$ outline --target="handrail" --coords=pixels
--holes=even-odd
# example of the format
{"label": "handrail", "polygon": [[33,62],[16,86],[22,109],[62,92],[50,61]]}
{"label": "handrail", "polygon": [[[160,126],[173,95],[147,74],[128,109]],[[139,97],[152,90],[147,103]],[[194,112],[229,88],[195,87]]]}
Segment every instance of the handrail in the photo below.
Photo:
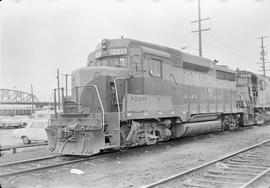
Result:
{"label": "handrail", "polygon": [[[105,114],[104,116],[105,113],[102,101],[97,87],[96,85],[91,85],[87,86],[79,86],[75,87],[76,89],[76,93],[77,91],[77,89],[80,88],[86,88],[84,87],[91,88],[95,88],[95,89],[97,93],[98,97],[102,110],[102,131],[105,131],[105,127],[104,122],[105,116],[104,118]],[[79,102],[78,100],[77,102]]]}
{"label": "handrail", "polygon": [[120,107],[118,95],[118,91],[116,83],[117,80],[125,80],[129,78],[123,77],[116,77],[115,79],[114,77],[114,82],[116,94],[117,107],[118,113],[118,120],[120,123]]}
{"label": "handrail", "polygon": [[177,81],[176,80],[174,74],[171,73],[170,75],[173,79],[176,85],[178,85]]}

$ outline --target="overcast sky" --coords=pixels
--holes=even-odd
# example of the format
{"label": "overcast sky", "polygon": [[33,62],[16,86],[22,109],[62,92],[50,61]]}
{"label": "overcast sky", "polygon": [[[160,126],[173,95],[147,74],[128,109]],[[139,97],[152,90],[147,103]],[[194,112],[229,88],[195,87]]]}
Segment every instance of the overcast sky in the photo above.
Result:
{"label": "overcast sky", "polygon": [[[52,89],[56,87],[56,68],[60,69],[61,73],[69,73],[73,70],[86,65],[87,56],[89,52],[93,51],[98,43],[105,38],[119,38],[123,36],[179,49],[188,47],[183,51],[198,55],[198,35],[190,32],[197,29],[198,25],[189,23],[197,18],[197,0],[2,0],[0,4],[1,22],[0,75],[0,88],[15,89],[25,91],[30,91],[30,86],[32,82],[36,94],[41,101],[49,99]],[[265,40],[266,50],[270,53],[270,0],[201,0],[202,18],[210,17],[210,19],[203,22],[202,27],[212,29],[203,33],[203,56],[212,59],[217,59],[220,64],[224,64],[234,69],[238,68],[258,72],[260,66],[256,64],[259,60],[260,42],[256,37],[269,35]],[[266,58],[270,59],[269,53]]]}

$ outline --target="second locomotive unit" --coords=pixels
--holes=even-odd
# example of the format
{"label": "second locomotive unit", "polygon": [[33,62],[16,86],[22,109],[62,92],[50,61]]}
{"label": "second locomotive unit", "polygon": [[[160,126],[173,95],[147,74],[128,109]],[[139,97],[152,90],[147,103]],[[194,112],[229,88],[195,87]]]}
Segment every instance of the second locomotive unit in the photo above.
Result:
{"label": "second locomotive unit", "polygon": [[[243,79],[246,71],[234,71],[225,66],[217,65],[215,61],[181,52],[175,49],[135,40],[123,39],[103,40],[97,46],[94,52],[89,54],[87,65],[72,72],[72,96],[63,97],[63,112],[51,120],[50,125],[46,130],[48,135],[49,149],[54,152],[66,155],[92,155],[105,149],[129,147],[139,145],[149,145],[172,138],[176,138],[224,130],[251,124],[261,124],[270,104],[263,101],[260,107],[258,101],[259,91],[264,91],[254,87],[260,87],[260,81],[253,78],[250,73],[250,82],[235,81],[239,78]],[[264,83],[269,83],[269,80],[264,80]],[[255,89],[258,93],[254,94]]]}

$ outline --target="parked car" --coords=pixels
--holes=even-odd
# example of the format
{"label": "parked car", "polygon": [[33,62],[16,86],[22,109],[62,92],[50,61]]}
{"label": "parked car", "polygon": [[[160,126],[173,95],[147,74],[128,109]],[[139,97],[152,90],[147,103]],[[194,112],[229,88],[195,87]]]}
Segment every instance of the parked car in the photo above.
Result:
{"label": "parked car", "polygon": [[20,121],[23,127],[27,127],[26,126],[31,119],[30,120],[30,116],[22,115],[16,115],[18,116],[13,116],[12,118],[15,122],[17,119],[18,123]]}
{"label": "parked car", "polygon": [[48,125],[48,120],[31,120],[27,125],[25,128],[19,129],[13,131],[13,137],[22,139],[24,144],[30,144],[32,140],[33,141],[47,141],[47,135],[45,129]]}
{"label": "parked car", "polygon": [[7,118],[3,118],[1,121],[1,128],[7,129],[10,128],[19,128],[23,127],[23,125],[21,121],[19,120],[14,119],[11,117],[5,117]]}
{"label": "parked car", "polygon": [[0,128],[5,128],[5,121],[11,117],[9,116],[0,116]]}
{"label": "parked car", "polygon": [[12,128],[21,128],[26,126],[30,119],[29,116],[3,116],[5,117],[1,117],[0,124],[0,128],[7,128],[5,129]]}

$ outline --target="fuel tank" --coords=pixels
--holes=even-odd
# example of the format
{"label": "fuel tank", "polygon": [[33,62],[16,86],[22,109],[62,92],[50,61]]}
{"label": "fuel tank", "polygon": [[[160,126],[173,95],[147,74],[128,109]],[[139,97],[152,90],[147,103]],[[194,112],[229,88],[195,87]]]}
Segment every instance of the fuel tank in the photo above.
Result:
{"label": "fuel tank", "polygon": [[177,137],[184,137],[198,135],[212,132],[216,132],[220,130],[221,130],[221,123],[220,119],[215,121],[198,122],[192,123],[186,123],[177,125],[175,130],[174,132],[174,136]]}

